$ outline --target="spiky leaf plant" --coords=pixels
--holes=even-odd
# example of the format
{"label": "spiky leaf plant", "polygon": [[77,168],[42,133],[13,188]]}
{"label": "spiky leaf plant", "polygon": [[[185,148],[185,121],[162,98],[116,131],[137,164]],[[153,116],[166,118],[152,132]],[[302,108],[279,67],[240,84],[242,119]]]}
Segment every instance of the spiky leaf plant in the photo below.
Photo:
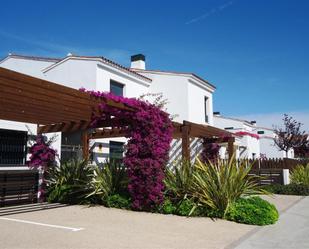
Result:
{"label": "spiky leaf plant", "polygon": [[104,203],[107,199],[107,197],[116,194],[122,194],[126,195],[127,189],[128,179],[126,170],[123,165],[116,161],[112,161],[108,162],[105,162],[102,167],[94,167],[94,177],[91,182],[91,187],[92,191],[87,197],[92,199],[96,202],[102,202]]}
{"label": "spiky leaf plant", "polygon": [[218,212],[219,216],[224,217],[230,205],[241,197],[249,196],[259,194],[266,194],[267,192],[259,187],[258,184],[259,176],[248,175],[251,169],[251,166],[247,166],[242,163],[237,164],[236,160],[231,159],[229,162],[225,161],[219,161],[215,164],[211,163],[202,163],[201,161],[197,160],[195,167],[196,169],[193,178],[193,190],[192,195],[196,197],[199,203],[209,208]]}
{"label": "spiky leaf plant", "polygon": [[91,188],[90,183],[93,177],[93,170],[88,164],[87,160],[79,161],[75,159],[61,164],[55,167],[49,168],[47,173],[48,181],[47,179],[48,200],[53,202],[74,203],[86,203],[87,201],[86,196],[91,192]]}
{"label": "spiky leaf plant", "polygon": [[188,161],[183,160],[185,161],[179,161],[174,163],[173,167],[169,168],[166,169],[164,183],[165,183],[166,195],[167,195],[172,199],[177,202],[185,199],[188,197],[190,197],[193,179],[194,165],[193,165]]}

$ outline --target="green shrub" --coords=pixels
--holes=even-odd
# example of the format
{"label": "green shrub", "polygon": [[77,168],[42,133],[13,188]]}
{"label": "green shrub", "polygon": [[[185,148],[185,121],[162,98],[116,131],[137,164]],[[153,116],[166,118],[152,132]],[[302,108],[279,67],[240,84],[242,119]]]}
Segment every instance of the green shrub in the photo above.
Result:
{"label": "green shrub", "polygon": [[182,216],[193,216],[197,214],[194,212],[197,206],[192,200],[188,199],[185,199],[181,201],[176,210],[176,214]]}
{"label": "green shrub", "polygon": [[309,187],[309,162],[306,166],[300,165],[299,165],[293,169],[293,170],[290,177],[291,181],[291,183],[303,185],[305,185]]}
{"label": "green shrub", "polygon": [[90,183],[93,177],[93,169],[87,165],[87,161],[85,160],[82,161],[74,160],[63,163],[59,166],[51,168],[47,171],[47,194],[49,202],[57,202],[73,204],[82,203],[90,203],[86,196],[91,192],[91,188]]}
{"label": "green shrub", "polygon": [[170,201],[172,200],[167,199],[166,198],[160,208],[160,212],[166,214],[175,214],[176,212],[177,207]]}
{"label": "green shrub", "polygon": [[252,197],[250,198],[242,198],[238,199],[235,203],[230,206],[225,216],[226,219],[240,223],[255,225],[265,225],[274,224],[278,219],[279,215],[277,210],[275,206],[264,200],[259,197]]}
{"label": "green shrub", "polygon": [[269,185],[262,187],[266,190],[274,194],[291,195],[309,196],[309,186],[301,184],[290,183],[292,184],[284,185],[278,185],[280,184],[273,185]]}
{"label": "green shrub", "polygon": [[106,206],[109,207],[124,209],[129,209],[131,205],[131,203],[130,199],[124,196],[118,195],[120,194],[116,194],[114,195],[108,196],[105,201]]}
{"label": "green shrub", "polygon": [[219,160],[218,164],[207,163],[203,163],[198,160],[196,165],[196,169],[194,173],[194,179],[193,183],[192,194],[202,206],[206,207],[207,209],[214,210],[215,213],[224,217],[225,214],[230,205],[235,202],[239,198],[262,193],[267,195],[267,192],[259,187],[258,184],[259,177],[248,175],[251,169],[251,166],[246,166],[245,164],[241,163],[237,165],[235,160],[226,161],[220,162]]}
{"label": "green shrub", "polygon": [[194,166],[192,166],[190,162],[186,161],[177,161],[172,168],[168,168],[166,169],[164,182],[166,189],[166,195],[173,199],[175,203],[183,200],[191,196],[189,196],[191,191],[190,190],[192,187],[193,178]]}

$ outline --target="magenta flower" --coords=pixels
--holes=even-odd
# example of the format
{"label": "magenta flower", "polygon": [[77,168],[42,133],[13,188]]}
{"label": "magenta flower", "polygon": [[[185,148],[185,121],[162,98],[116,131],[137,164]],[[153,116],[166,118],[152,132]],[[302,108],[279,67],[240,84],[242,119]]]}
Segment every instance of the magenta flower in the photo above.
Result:
{"label": "magenta flower", "polygon": [[[165,112],[156,106],[148,102],[133,98],[127,98],[103,92],[88,91],[93,97],[104,99],[99,106],[100,111],[100,115],[93,114],[92,119],[92,124],[94,128],[102,120],[108,119],[112,116],[119,126],[124,123],[129,123],[127,130],[127,135],[128,141],[126,154],[124,160],[125,165],[128,169],[129,181],[128,189],[133,199],[133,208],[140,210],[150,210],[162,203],[164,186],[163,182],[164,176],[164,168],[168,159],[168,155],[172,138],[173,126],[168,113]],[[106,100],[111,100],[122,103],[137,110],[134,112],[123,110],[106,105]],[[84,89],[80,90],[84,92],[88,92]]]}

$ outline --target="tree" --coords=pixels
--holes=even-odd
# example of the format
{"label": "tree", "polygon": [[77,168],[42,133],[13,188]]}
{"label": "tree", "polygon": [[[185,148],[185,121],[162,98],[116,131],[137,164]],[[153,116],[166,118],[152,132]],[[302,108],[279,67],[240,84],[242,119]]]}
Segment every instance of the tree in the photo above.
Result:
{"label": "tree", "polygon": [[284,127],[283,128],[277,127],[275,127],[274,131],[276,135],[274,139],[275,145],[281,150],[286,152],[286,156],[290,149],[294,149],[306,147],[309,145],[308,140],[308,136],[305,131],[302,130],[302,123],[299,122],[294,119],[290,116],[286,114],[284,114],[284,118],[282,119],[284,123]]}
{"label": "tree", "polygon": [[302,146],[295,148],[294,149],[294,153],[295,157],[300,158],[309,158],[309,140],[308,142],[303,144]]}

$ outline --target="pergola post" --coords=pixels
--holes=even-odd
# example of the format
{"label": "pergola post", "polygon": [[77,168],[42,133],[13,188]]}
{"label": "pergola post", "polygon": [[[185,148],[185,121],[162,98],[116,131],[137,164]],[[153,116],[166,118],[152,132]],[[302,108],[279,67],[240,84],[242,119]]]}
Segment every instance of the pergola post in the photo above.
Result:
{"label": "pergola post", "polygon": [[189,130],[189,126],[184,122],[181,131],[182,129],[182,159],[185,160],[190,160],[190,143]]}
{"label": "pergola post", "polygon": [[83,159],[87,160],[89,156],[89,139],[87,130],[83,131],[82,135],[82,139],[83,153]]}
{"label": "pergola post", "polygon": [[231,160],[234,154],[234,145],[235,139],[234,137],[230,137],[228,140],[228,156],[229,160]]}

